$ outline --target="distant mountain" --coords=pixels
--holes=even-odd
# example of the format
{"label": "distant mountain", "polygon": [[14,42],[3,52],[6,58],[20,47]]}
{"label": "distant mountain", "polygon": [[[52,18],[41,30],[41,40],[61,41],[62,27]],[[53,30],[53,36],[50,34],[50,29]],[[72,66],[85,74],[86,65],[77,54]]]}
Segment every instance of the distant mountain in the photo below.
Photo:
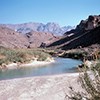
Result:
{"label": "distant mountain", "polygon": [[100,44],[100,15],[95,15],[93,16],[91,15],[87,18],[89,19],[83,20],[81,21],[79,25],[76,25],[78,26],[74,29],[70,30],[70,31],[65,33],[65,34],[62,38],[47,46],[48,47],[58,48],[66,50],[71,49],[77,48],[80,47],[85,47],[89,46],[93,44]]}
{"label": "distant mountain", "polygon": [[64,34],[65,32],[69,31],[74,28],[76,27],[72,26],[74,27],[70,26],[67,26],[61,27],[56,23],[55,23],[51,22],[53,23],[50,22],[46,24],[41,23],[37,23],[31,22],[30,23],[16,24],[1,24],[1,26],[3,26],[7,27],[16,31],[24,34],[32,31],[41,32],[46,32],[53,33],[55,35],[60,36]]}

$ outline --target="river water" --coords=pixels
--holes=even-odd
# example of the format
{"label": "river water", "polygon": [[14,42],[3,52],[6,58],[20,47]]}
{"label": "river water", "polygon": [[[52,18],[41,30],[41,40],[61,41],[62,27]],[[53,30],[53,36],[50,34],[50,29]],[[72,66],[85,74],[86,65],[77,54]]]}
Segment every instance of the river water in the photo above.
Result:
{"label": "river water", "polygon": [[16,78],[29,77],[36,76],[49,75],[60,74],[64,73],[62,74],[67,73],[72,73],[77,71],[76,68],[78,64],[83,63],[79,60],[77,60],[66,58],[54,58],[55,60],[55,62],[51,64],[40,67],[28,67],[17,69],[10,70],[0,71],[0,80],[11,79]]}

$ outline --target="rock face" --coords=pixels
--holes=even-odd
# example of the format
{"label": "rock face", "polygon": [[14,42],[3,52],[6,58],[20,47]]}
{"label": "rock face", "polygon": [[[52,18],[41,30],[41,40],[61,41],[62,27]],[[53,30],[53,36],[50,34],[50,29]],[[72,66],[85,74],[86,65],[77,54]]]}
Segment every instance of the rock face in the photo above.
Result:
{"label": "rock face", "polygon": [[31,22],[30,23],[16,24],[2,24],[0,25],[5,26],[18,32],[23,33],[24,33],[24,34],[32,31],[41,32],[53,33],[55,35],[59,35],[57,36],[62,35],[65,33],[65,32],[70,30],[74,28],[75,27],[69,26],[60,27],[57,23],[51,22],[53,23],[50,22],[46,24],[41,23],[37,23]]}
{"label": "rock face", "polygon": [[77,25],[76,29],[79,30],[83,30],[87,31],[93,29],[98,26],[100,25],[100,15],[98,16],[95,15],[95,16],[90,15],[88,18],[89,19],[83,20],[81,21],[79,25]]}
{"label": "rock face", "polygon": [[90,30],[94,29],[94,28],[99,26],[100,24],[100,15],[95,15],[93,16],[91,15],[87,18],[89,19],[84,20],[80,20],[82,21],[78,24],[80,25],[76,25],[78,26],[74,29],[65,33],[65,35],[67,35],[71,33],[80,33],[81,31],[81,34]]}
{"label": "rock face", "polygon": [[96,16],[89,16],[88,19],[84,20],[81,21],[79,25],[77,25],[76,29],[74,29],[70,31],[65,33],[65,36],[61,39],[57,41],[56,41],[50,45],[46,46],[49,47],[53,47],[60,48],[66,50],[75,48],[80,47],[85,47],[89,46],[93,44],[100,44],[100,15],[98,16],[94,15]]}

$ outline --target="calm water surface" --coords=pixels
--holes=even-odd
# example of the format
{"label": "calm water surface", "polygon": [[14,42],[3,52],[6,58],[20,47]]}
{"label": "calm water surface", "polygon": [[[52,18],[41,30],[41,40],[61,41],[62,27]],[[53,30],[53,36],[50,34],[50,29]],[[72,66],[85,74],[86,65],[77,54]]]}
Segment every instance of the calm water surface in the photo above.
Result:
{"label": "calm water surface", "polygon": [[81,61],[72,59],[64,58],[54,58],[55,60],[55,62],[51,64],[40,67],[35,67],[37,68],[31,67],[23,68],[10,70],[6,70],[2,72],[1,70],[0,75],[0,80],[9,79],[15,78],[30,77],[34,76],[49,75],[58,74],[67,73],[71,73],[76,71],[75,68],[78,64],[83,63]]}

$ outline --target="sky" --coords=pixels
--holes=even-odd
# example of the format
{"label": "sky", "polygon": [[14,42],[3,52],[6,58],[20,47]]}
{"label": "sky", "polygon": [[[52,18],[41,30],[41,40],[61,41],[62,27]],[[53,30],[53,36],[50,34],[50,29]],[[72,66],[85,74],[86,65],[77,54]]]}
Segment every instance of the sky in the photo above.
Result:
{"label": "sky", "polygon": [[65,26],[69,25],[74,26],[78,24],[83,19],[89,18],[87,17],[90,15],[99,15],[100,13],[100,0],[0,0],[0,23],[5,24],[14,24],[30,22],[38,22],[46,24],[48,22],[55,22],[61,25],[61,26]]}

